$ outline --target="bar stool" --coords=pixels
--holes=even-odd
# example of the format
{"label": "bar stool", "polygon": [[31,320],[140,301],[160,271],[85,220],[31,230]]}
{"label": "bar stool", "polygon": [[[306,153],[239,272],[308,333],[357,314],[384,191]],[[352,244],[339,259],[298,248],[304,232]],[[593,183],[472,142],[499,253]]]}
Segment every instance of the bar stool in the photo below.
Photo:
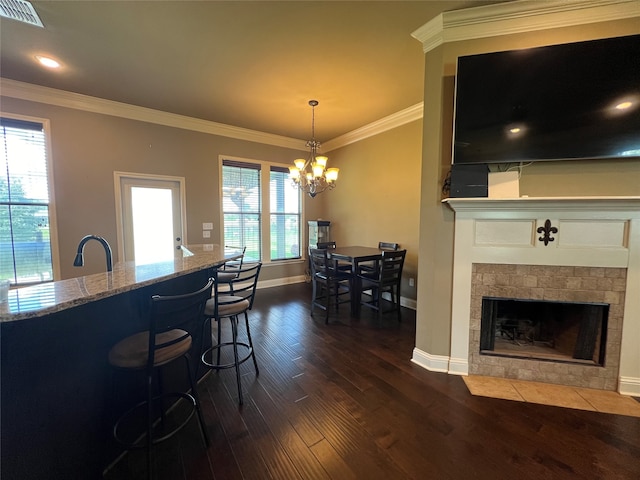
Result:
{"label": "bar stool", "polygon": [[237,278],[238,270],[242,269],[244,258],[246,251],[246,246],[240,247],[225,245],[224,249],[226,254],[242,254],[238,259],[226,263],[219,269],[217,280],[220,283],[230,283]]}
{"label": "bar stool", "polygon": [[[217,269],[213,271],[214,291],[211,297],[206,303],[204,314],[206,318],[203,327],[203,336],[211,333],[211,318],[217,322],[217,342],[211,347],[204,349],[205,342],[200,356],[202,364],[207,368],[217,371],[231,368],[235,368],[236,378],[238,390],[239,404],[243,405],[243,399],[240,375],[240,365],[251,358],[257,375],[260,374],[252,342],[247,312],[252,308],[258,279],[262,264],[260,262],[253,264],[245,264],[242,269],[236,270],[237,277],[229,282],[220,282],[217,277],[221,273]],[[223,319],[229,319],[232,331],[231,340],[223,342],[221,336],[221,324]],[[238,316],[244,315],[247,340],[243,342],[238,341]],[[231,349],[233,354],[233,360],[227,363],[221,363],[221,353],[223,349]],[[214,350],[216,354],[216,359],[214,364],[213,355]],[[238,352],[242,349],[242,355]]]}
{"label": "bar stool", "polygon": [[[127,337],[113,346],[108,355],[109,362],[115,369],[144,371],[146,380],[146,398],[120,416],[113,427],[113,436],[117,441],[128,449],[147,447],[147,471],[150,479],[152,476],[152,446],[166,440],[185,427],[195,413],[198,417],[200,429],[206,445],[210,444],[201,410],[194,378],[191,371],[189,352],[193,342],[193,336],[188,332],[199,328],[204,320],[203,314],[206,302],[211,296],[213,279],[210,279],[204,287],[194,292],[175,296],[151,296],[149,329]],[[181,358],[185,360],[191,392],[175,391],[162,392],[161,368]],[[164,399],[172,399],[174,403],[181,399],[186,400],[189,405],[189,412],[185,419],[165,432],[161,431],[165,424],[165,416],[163,404]],[[142,414],[142,410],[146,410],[146,431],[136,432],[131,436],[138,438],[128,441],[125,437],[126,424],[134,422],[137,413]],[[159,407],[160,412],[158,416],[154,407]]]}

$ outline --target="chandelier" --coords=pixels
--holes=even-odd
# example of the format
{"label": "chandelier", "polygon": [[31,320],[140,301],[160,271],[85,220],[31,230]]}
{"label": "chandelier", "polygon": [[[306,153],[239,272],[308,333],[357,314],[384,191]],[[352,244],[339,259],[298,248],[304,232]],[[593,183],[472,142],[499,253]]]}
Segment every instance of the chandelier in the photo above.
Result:
{"label": "chandelier", "polygon": [[309,194],[312,198],[326,190],[334,188],[338,177],[339,168],[326,168],[328,159],[326,156],[318,155],[318,151],[321,143],[315,140],[315,107],[320,103],[316,100],[310,100],[309,104],[312,108],[312,136],[311,140],[307,141],[306,145],[310,150],[310,154],[308,159],[296,159],[293,167],[289,167],[290,175],[294,185],[304,192]]}

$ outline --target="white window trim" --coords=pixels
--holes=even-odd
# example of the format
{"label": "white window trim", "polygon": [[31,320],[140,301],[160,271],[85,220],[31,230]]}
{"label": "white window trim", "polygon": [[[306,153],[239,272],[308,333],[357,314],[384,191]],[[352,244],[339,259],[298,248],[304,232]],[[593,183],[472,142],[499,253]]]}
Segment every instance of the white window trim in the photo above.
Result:
{"label": "white window trim", "polygon": [[57,226],[55,185],[54,180],[53,167],[54,161],[52,151],[52,140],[50,120],[45,118],[29,116],[0,111],[0,117],[42,124],[44,129],[46,162],[47,168],[47,178],[49,194],[49,231],[50,239],[53,280],[56,281],[61,279],[58,231]]}
{"label": "white window trim", "polygon": [[223,160],[229,160],[257,164],[261,165],[261,221],[261,244],[262,260],[263,266],[299,263],[306,261],[305,247],[302,249],[306,236],[304,231],[305,205],[304,198],[301,194],[300,203],[300,228],[301,258],[289,259],[273,261],[269,258],[265,258],[264,252],[270,252],[270,222],[264,221],[265,215],[270,215],[270,212],[264,212],[265,206],[270,204],[269,199],[270,192],[268,187],[270,183],[266,182],[267,188],[264,187],[263,176],[269,174],[271,166],[289,167],[289,164],[282,162],[266,161],[228,155],[218,155],[218,176],[219,182],[218,189],[220,210],[219,208],[219,230],[218,243],[224,246],[224,214],[223,207],[222,174]]}

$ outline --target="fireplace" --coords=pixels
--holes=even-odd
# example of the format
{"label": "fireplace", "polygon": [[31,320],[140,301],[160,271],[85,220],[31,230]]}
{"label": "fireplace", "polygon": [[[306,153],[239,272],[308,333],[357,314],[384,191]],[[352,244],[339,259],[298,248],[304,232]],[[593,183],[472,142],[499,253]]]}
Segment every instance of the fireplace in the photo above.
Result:
{"label": "fireplace", "polygon": [[[469,373],[609,390],[615,390],[619,371],[619,356],[627,269],[619,268],[473,263],[471,278],[471,301],[469,331]],[[498,345],[503,348],[499,351],[488,352],[487,328],[483,331],[483,315],[485,325],[495,316],[496,329],[499,316],[505,332]],[[591,359],[574,358],[576,347],[582,350],[594,349]],[[509,343],[509,335],[514,335],[517,342],[523,345],[522,351],[514,352],[516,345]],[[555,331],[555,337],[549,337],[549,331]],[[547,344],[555,340],[554,348]],[[587,356],[584,351],[577,356]],[[514,326],[522,331],[513,331]]]}
{"label": "fireplace", "polygon": [[482,375],[618,391],[625,394],[640,395],[640,350],[636,347],[640,334],[640,248],[640,197],[550,197],[502,199],[482,198],[457,198],[444,201],[455,213],[450,345],[448,357],[415,350],[413,360],[429,369],[461,375]]}
{"label": "fireplace", "polygon": [[596,303],[520,300],[504,298],[484,297],[482,301],[482,309],[480,339],[480,354],[516,358],[522,358],[580,364],[604,366],[606,343],[606,331],[609,305]]}

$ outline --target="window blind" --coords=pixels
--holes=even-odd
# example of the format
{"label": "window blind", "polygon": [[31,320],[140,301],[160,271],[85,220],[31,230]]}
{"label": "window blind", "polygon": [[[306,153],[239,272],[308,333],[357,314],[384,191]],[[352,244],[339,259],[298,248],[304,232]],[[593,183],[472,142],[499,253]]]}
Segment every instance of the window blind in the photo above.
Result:
{"label": "window blind", "polygon": [[29,284],[53,280],[49,223],[49,192],[45,138],[43,124],[2,117],[0,121],[0,278],[8,279],[14,284]]}
{"label": "window blind", "polygon": [[261,168],[260,164],[256,164],[231,160],[223,160],[222,175],[223,221],[223,230],[224,244],[239,247],[246,247],[245,257],[256,261],[261,259],[260,239],[261,203],[260,180]]}

